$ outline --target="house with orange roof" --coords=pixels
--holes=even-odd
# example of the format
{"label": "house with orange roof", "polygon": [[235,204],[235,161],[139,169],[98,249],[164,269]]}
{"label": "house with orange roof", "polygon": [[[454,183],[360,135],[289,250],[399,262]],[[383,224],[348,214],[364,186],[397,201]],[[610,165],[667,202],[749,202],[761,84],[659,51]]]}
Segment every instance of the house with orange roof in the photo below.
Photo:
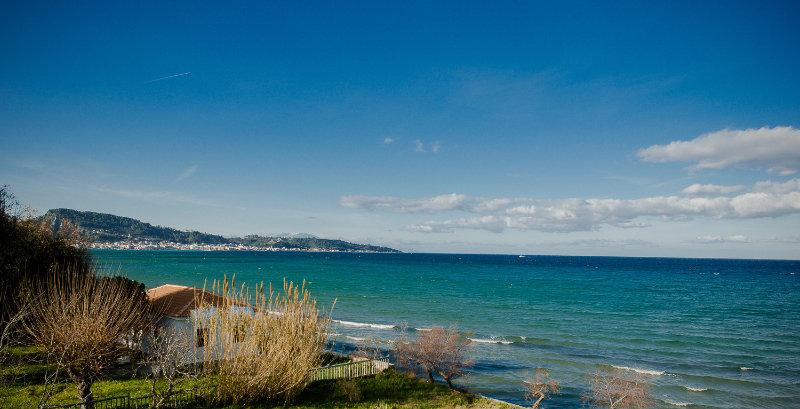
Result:
{"label": "house with orange roof", "polygon": [[[196,362],[201,359],[210,335],[207,325],[210,316],[220,307],[234,308],[241,313],[253,315],[254,311],[252,306],[238,303],[233,303],[219,295],[199,288],[170,284],[164,285],[147,290],[147,295],[153,309],[158,316],[157,325],[157,332],[167,332],[175,336],[185,337],[185,344],[193,346],[192,350],[187,352],[185,363]],[[147,344],[143,343],[143,350],[147,353]]]}

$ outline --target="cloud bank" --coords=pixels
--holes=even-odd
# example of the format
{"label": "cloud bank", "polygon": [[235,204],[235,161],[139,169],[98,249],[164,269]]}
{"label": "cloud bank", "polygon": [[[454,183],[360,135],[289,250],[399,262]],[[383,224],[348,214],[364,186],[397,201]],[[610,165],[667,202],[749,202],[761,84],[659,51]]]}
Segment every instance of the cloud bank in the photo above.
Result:
{"label": "cloud bank", "polygon": [[692,196],[703,196],[726,195],[738,192],[745,190],[745,186],[739,185],[729,186],[710,184],[692,184],[681,191],[681,193]]}
{"label": "cloud bank", "polygon": [[705,134],[690,140],[678,140],[665,145],[654,145],[638,151],[638,156],[644,161],[658,163],[679,162],[693,163],[692,168],[699,170],[706,169],[720,169],[735,166],[748,166],[767,169],[771,172],[783,175],[795,174],[800,168],[800,130],[789,126],[781,127],[735,130],[726,129]]}
{"label": "cloud bank", "polygon": [[412,198],[361,196],[343,196],[339,202],[344,207],[363,210],[418,214],[464,213],[463,217],[456,217],[421,222],[407,227],[411,231],[429,233],[452,232],[458,229],[474,229],[500,233],[507,229],[523,231],[568,232],[597,230],[603,226],[613,226],[623,228],[635,228],[649,226],[643,219],[656,218],[663,220],[683,221],[698,217],[718,219],[744,219],[781,216],[800,213],[800,178],[781,183],[767,181],[757,183],[751,191],[732,196],[695,197],[677,196],[659,196],[634,199],[596,198],[580,199],[490,198],[474,197],[456,193],[424,198]]}

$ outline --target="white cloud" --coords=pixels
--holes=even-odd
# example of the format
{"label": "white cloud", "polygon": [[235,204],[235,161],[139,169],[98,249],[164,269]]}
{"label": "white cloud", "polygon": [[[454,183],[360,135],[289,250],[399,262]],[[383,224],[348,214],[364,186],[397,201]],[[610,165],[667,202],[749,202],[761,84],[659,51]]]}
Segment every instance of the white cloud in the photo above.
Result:
{"label": "white cloud", "polygon": [[800,213],[800,189],[791,190],[794,180],[782,183],[763,182],[755,186],[753,191],[733,196],[701,197],[661,196],[632,199],[595,198],[583,199],[578,198],[553,200],[526,198],[490,198],[472,197],[456,193],[425,198],[412,198],[356,196],[343,196],[340,203],[348,208],[406,213],[468,213],[464,216],[423,222],[407,226],[409,230],[417,232],[451,232],[457,229],[474,229],[498,232],[508,229],[524,231],[567,232],[596,230],[604,226],[613,226],[623,228],[640,228],[649,226],[642,218],[656,218],[669,221],[684,221],[699,217],[719,219],[738,219],[772,217]]}
{"label": "white cloud", "polygon": [[430,152],[435,154],[439,152],[441,148],[441,143],[437,141],[427,144],[423,140],[417,139],[413,141],[415,152],[423,153]]}
{"label": "white cloud", "polygon": [[176,181],[180,181],[189,178],[195,174],[198,169],[198,165],[191,165],[185,169],[177,176]]}
{"label": "white cloud", "polygon": [[706,244],[727,243],[750,243],[752,240],[746,236],[742,235],[718,236],[707,235],[703,236],[698,236],[693,242]]}
{"label": "white cloud", "polygon": [[787,126],[782,127],[735,130],[726,129],[705,134],[688,141],[680,140],[664,145],[654,145],[639,151],[638,156],[644,161],[661,163],[670,162],[685,162],[694,163],[693,169],[719,169],[734,166],[748,166],[766,168],[771,172],[787,175],[797,172],[800,167],[800,130]]}
{"label": "white cloud", "polygon": [[684,194],[692,196],[702,196],[725,195],[738,192],[745,190],[745,186],[739,185],[729,186],[710,184],[693,184],[680,191]]}
{"label": "white cloud", "polygon": [[391,144],[395,142],[396,140],[396,139],[389,137],[385,137],[383,141],[383,144]]}
{"label": "white cloud", "polygon": [[782,182],[762,181],[755,184],[754,190],[758,192],[775,193],[788,193],[794,191],[800,191],[800,179],[797,178]]}
{"label": "white cloud", "polygon": [[394,197],[366,196],[345,196],[341,198],[340,203],[344,207],[374,210],[383,210],[406,213],[438,212],[459,209],[467,198],[465,195],[457,194],[446,194],[429,198],[419,199],[403,199]]}

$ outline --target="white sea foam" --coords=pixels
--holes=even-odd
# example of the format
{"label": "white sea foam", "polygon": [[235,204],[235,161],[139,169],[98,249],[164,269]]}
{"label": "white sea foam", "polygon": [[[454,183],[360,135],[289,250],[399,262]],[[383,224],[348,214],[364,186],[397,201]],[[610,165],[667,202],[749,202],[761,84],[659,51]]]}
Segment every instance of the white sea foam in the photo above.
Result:
{"label": "white sea foam", "polygon": [[644,369],[624,366],[610,365],[617,369],[635,372],[641,374],[651,376],[660,376],[665,374],[665,371],[660,371]]}
{"label": "white sea foam", "polygon": [[511,344],[514,342],[505,340],[499,339],[490,339],[472,338],[468,338],[469,340],[477,343],[498,344]]}
{"label": "white sea foam", "polygon": [[424,332],[431,331],[431,328],[414,328],[415,331],[419,331]]}
{"label": "white sea foam", "polygon": [[326,336],[331,337],[335,337],[340,336],[343,334],[339,333],[326,333]]}
{"label": "white sea foam", "polygon": [[750,367],[740,367],[740,370],[743,371],[748,371],[754,369]]}
{"label": "white sea foam", "polygon": [[686,407],[690,405],[691,403],[686,402],[674,401],[667,399],[665,399],[664,402],[671,405],[681,407]]}
{"label": "white sea foam", "polygon": [[347,336],[345,337],[351,340],[358,341],[365,341],[365,338],[359,337]]}
{"label": "white sea foam", "polygon": [[339,320],[331,320],[334,322],[341,325],[353,327],[368,328],[381,329],[383,330],[394,329],[395,325],[384,324],[364,323],[347,321]]}
{"label": "white sea foam", "polygon": [[692,392],[702,392],[707,391],[707,388],[702,388],[685,386],[685,389]]}

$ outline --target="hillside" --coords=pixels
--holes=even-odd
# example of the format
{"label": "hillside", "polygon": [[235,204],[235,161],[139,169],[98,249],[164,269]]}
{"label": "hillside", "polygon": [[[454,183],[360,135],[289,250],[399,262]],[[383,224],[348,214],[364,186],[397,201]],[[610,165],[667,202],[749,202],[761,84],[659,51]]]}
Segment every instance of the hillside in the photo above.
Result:
{"label": "hillside", "polygon": [[385,247],[353,243],[341,240],[318,238],[312,235],[284,236],[266,236],[252,235],[228,238],[222,236],[195,231],[184,231],[162,226],[156,226],[136,219],[109,214],[69,209],[51,209],[41,218],[52,221],[57,228],[63,220],[68,220],[77,226],[89,240],[95,243],[134,242],[166,242],[189,245],[241,245],[269,249],[345,251],[374,252],[400,252],[397,250]]}

